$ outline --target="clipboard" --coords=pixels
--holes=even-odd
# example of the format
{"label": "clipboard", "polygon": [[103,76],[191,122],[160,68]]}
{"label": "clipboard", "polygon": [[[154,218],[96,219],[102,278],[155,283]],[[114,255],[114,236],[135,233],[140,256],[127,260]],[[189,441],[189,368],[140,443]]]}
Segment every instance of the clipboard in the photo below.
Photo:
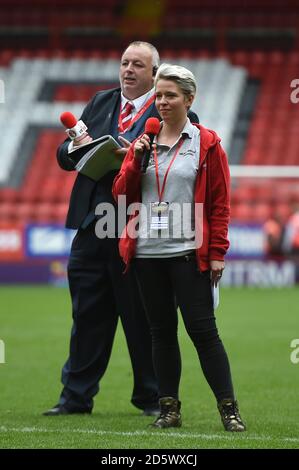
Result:
{"label": "clipboard", "polygon": [[123,158],[115,155],[114,151],[122,146],[110,135],[105,135],[93,141],[73,149],[69,153],[70,157],[76,162],[75,169],[80,173],[90,178],[95,181],[98,181],[111,170],[119,170],[121,166]]}

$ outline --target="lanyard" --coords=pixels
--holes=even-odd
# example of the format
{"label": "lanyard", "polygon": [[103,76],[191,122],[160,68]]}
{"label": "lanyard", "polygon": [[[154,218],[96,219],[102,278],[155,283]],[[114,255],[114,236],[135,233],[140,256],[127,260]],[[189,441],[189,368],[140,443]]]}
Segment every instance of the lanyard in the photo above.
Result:
{"label": "lanyard", "polygon": [[163,179],[162,188],[162,190],[160,189],[160,185],[158,167],[158,161],[156,148],[155,147],[153,152],[154,154],[155,167],[155,170],[157,185],[159,200],[159,204],[162,200],[162,198],[165,190],[166,182],[170,169],[176,158],[180,149],[183,144],[184,140],[183,136],[179,142],[176,150],[169,164]]}
{"label": "lanyard", "polygon": [[[154,101],[155,99],[155,95],[156,94],[152,95],[142,107],[139,111],[134,117],[131,121],[129,126],[128,129],[126,129],[127,132],[129,128],[131,128],[134,123],[138,120],[151,105]],[[118,128],[121,134],[123,132],[123,128],[121,120],[121,109],[120,111],[118,121]]]}

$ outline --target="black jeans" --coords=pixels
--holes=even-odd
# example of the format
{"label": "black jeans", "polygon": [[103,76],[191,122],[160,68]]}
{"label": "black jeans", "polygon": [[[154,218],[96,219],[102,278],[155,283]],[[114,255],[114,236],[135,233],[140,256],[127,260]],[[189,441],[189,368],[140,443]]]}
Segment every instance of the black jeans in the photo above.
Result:
{"label": "black jeans", "polygon": [[202,273],[198,271],[195,256],[188,255],[171,258],[137,258],[133,261],[151,330],[153,362],[159,385],[159,397],[170,396],[178,398],[179,385],[181,373],[181,358],[177,335],[178,319],[176,306],[180,307],[185,327],[196,348],[204,375],[218,401],[224,398],[234,398],[233,388],[228,358],[217,330],[213,308],[209,271]]}

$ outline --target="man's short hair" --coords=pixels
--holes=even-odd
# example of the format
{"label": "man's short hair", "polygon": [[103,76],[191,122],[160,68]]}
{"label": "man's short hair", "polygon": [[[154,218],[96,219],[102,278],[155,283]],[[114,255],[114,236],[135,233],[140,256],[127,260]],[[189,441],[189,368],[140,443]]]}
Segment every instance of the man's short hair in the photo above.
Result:
{"label": "man's short hair", "polygon": [[160,64],[160,57],[158,51],[155,46],[150,43],[143,41],[134,41],[130,43],[123,52],[123,53],[131,46],[144,46],[150,49],[152,53],[152,60],[153,70],[155,74]]}

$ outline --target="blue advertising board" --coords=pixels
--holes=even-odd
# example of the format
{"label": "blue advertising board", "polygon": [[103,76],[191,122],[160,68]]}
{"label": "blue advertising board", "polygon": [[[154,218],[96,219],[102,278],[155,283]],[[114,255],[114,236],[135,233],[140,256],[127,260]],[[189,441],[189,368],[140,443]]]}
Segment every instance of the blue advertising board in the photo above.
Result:
{"label": "blue advertising board", "polygon": [[25,238],[26,256],[29,258],[64,258],[69,256],[72,241],[76,232],[65,228],[61,225],[50,225],[46,224],[42,225],[29,224],[26,229]]}

